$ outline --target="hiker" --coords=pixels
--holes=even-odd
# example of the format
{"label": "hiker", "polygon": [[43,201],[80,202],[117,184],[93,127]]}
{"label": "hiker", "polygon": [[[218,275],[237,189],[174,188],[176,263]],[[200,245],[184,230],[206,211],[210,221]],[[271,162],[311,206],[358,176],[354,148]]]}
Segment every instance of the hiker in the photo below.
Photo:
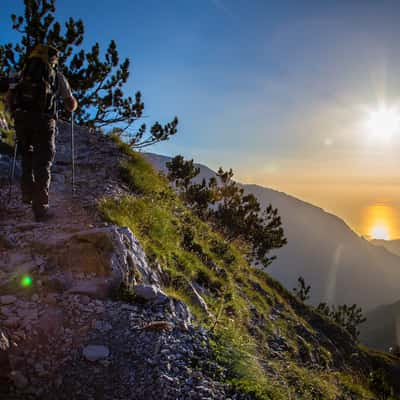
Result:
{"label": "hiker", "polygon": [[48,194],[51,176],[51,168],[55,154],[55,143],[57,112],[57,100],[60,96],[63,100],[65,109],[69,112],[75,111],[78,104],[71,91],[70,85],[62,73],[56,70],[59,56],[57,49],[51,46],[37,45],[27,59],[15,88],[10,91],[7,97],[9,106],[15,117],[15,127],[19,153],[22,157],[22,175],[21,182],[22,202],[31,205],[36,221],[47,221],[53,216],[49,209],[49,198]]}

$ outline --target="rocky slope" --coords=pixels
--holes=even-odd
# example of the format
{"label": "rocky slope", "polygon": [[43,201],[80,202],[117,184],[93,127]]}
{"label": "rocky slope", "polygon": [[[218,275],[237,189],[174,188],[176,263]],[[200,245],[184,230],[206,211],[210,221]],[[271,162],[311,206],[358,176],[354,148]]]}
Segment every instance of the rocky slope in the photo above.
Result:
{"label": "rocky slope", "polygon": [[[116,203],[120,218],[128,224],[136,214],[124,216],[122,209],[133,189],[121,178],[120,160],[129,161],[129,154],[124,154],[115,142],[99,134],[80,128],[76,131],[77,190],[72,194],[69,136],[69,126],[61,122],[50,199],[56,216],[51,223],[33,223],[30,208],[21,204],[18,190],[13,191],[11,202],[7,202],[7,183],[3,172],[0,179],[1,196],[0,227],[0,398],[9,400],[42,399],[46,400],[69,399],[117,400],[140,399],[327,399],[344,400],[377,398],[368,388],[368,373],[382,368],[395,391],[400,391],[396,378],[399,372],[398,359],[363,350],[339,327],[298,301],[276,281],[244,264],[240,257],[235,270],[223,269],[196,242],[184,256],[200,268],[185,282],[164,265],[147,257],[133,230],[106,222],[98,212],[98,199],[105,197]],[[168,195],[164,193],[143,200],[149,209]],[[184,211],[172,202],[174,213],[172,224],[178,226]],[[221,342],[215,333],[222,320],[221,333],[242,329],[233,339],[226,333]],[[173,283],[178,291],[185,284],[186,302],[172,294]],[[172,232],[156,226],[163,242],[169,239],[165,235]],[[152,230],[139,222],[138,235]],[[201,225],[203,238],[211,234]],[[260,375],[245,377],[244,370]],[[232,255],[224,250],[230,264]],[[221,281],[231,285],[223,290]],[[149,242],[159,239],[150,235]],[[158,260],[168,262],[166,255]],[[179,239],[172,244],[179,247]],[[177,269],[185,266],[178,262]]]}
{"label": "rocky slope", "polygon": [[[57,146],[59,150],[55,165],[51,190],[51,205],[56,215],[52,223],[33,223],[30,207],[21,205],[18,190],[14,188],[11,203],[7,204],[7,188],[4,174],[1,184],[2,199],[0,237],[0,322],[1,348],[0,353],[1,399],[128,399],[225,398],[223,385],[215,383],[200,372],[191,369],[193,358],[205,358],[209,349],[202,330],[193,328],[190,312],[184,304],[165,295],[159,287],[158,273],[150,269],[139,243],[128,229],[109,226],[100,219],[96,212],[96,200],[103,195],[117,197],[128,190],[119,180],[118,166],[120,155],[114,144],[103,137],[81,129],[76,132],[77,146],[77,190],[74,196],[71,190],[71,173],[69,139],[69,127],[61,123]],[[114,299],[112,295],[124,281],[136,286],[136,295],[142,302],[134,305]]]}

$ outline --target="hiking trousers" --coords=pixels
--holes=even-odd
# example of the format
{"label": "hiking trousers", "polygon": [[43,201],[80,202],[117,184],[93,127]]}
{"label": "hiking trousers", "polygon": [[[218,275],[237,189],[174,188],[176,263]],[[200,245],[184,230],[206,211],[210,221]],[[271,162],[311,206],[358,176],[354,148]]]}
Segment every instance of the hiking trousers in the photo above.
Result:
{"label": "hiking trousers", "polygon": [[21,188],[23,201],[28,202],[32,201],[32,207],[36,216],[39,216],[46,212],[49,206],[49,199],[48,195],[51,177],[51,167],[54,160],[55,150],[56,121],[54,117],[44,114],[29,112],[17,111],[15,118],[15,126],[18,143],[19,152],[22,158],[22,169]]}

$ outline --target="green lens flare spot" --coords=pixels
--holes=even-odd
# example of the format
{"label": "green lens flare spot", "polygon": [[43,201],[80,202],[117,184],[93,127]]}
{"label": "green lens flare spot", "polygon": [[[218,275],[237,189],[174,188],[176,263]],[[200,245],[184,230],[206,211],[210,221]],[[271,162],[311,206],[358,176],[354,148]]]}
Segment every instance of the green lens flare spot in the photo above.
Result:
{"label": "green lens flare spot", "polygon": [[22,277],[21,282],[21,286],[26,288],[27,287],[28,287],[32,285],[32,278],[30,276],[26,275]]}

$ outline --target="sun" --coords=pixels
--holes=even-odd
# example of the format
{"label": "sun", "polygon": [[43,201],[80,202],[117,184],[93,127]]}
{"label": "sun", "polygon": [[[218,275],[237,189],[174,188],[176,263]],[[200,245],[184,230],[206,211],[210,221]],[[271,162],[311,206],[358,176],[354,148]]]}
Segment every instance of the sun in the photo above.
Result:
{"label": "sun", "polygon": [[391,206],[387,204],[381,202],[377,202],[364,208],[362,214],[362,218],[364,222],[364,226],[363,231],[368,238],[374,239],[378,239],[391,240],[393,237],[393,233],[397,230],[394,222],[397,218],[396,210]]}
{"label": "sun", "polygon": [[400,131],[400,110],[396,107],[389,107],[385,104],[381,104],[378,108],[368,111],[367,116],[365,123],[365,127],[368,133],[373,136],[390,137],[394,134]]}
{"label": "sun", "polygon": [[390,239],[389,232],[387,227],[383,225],[377,225],[372,228],[371,235],[373,239],[379,239],[388,240]]}

